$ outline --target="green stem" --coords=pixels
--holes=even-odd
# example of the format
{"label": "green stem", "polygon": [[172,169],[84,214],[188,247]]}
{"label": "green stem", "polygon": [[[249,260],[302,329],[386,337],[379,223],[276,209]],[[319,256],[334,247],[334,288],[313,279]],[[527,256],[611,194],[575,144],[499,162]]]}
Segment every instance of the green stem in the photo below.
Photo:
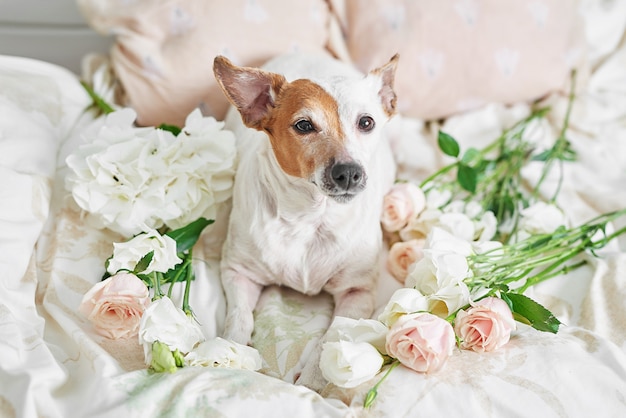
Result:
{"label": "green stem", "polygon": [[571,87],[564,121],[559,135],[548,158],[544,163],[541,175],[532,193],[532,198],[535,199],[538,197],[540,191],[540,187],[545,180],[552,167],[553,162],[557,159],[562,162],[559,172],[559,180],[557,184],[557,188],[550,201],[554,202],[561,188],[563,180],[562,154],[568,146],[568,142],[565,136],[567,130],[569,126],[569,122],[575,97],[575,92],[576,70],[572,70],[571,75]]}
{"label": "green stem", "polygon": [[426,178],[426,179],[422,181],[419,185],[420,189],[424,190],[426,185],[431,182],[435,179],[444,174],[450,171],[454,168],[458,166],[458,162],[456,162],[449,165],[445,166]]}
{"label": "green stem", "polygon": [[108,114],[116,111],[94,91],[93,88],[83,81],[80,81],[81,84],[88,94],[93,101],[94,105],[105,114]]}
{"label": "green stem", "polygon": [[193,270],[191,265],[192,255],[192,249],[189,249],[188,253],[185,258],[186,281],[183,301],[182,308],[184,312],[188,315],[192,315],[193,312],[189,304],[189,299],[192,277],[193,279]]}
{"label": "green stem", "polygon": [[576,263],[562,267],[561,269],[554,271],[548,274],[540,274],[536,276],[529,278],[525,284],[519,288],[514,290],[514,292],[522,294],[530,287],[554,277],[564,274],[583,266],[588,263],[585,259]]}
{"label": "green stem", "polygon": [[392,371],[399,365],[401,361],[395,360],[390,366],[382,378],[377,382],[375,386],[370,389],[367,393],[364,403],[364,408],[369,408],[373,403],[377,396],[379,387],[387,378]]}
{"label": "green stem", "polygon": [[164,295],[161,289],[160,283],[162,278],[162,273],[158,272],[154,272],[153,278],[154,290],[154,295],[153,300],[161,299]]}
{"label": "green stem", "polygon": [[613,239],[624,233],[626,233],[626,226],[619,229],[613,233],[604,237],[602,241],[603,241],[606,243],[607,243]]}

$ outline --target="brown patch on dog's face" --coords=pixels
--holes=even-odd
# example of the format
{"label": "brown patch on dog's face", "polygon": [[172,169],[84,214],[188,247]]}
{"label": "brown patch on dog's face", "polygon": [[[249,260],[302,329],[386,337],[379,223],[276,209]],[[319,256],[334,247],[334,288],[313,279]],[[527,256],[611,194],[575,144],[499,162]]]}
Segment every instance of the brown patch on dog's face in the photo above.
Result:
{"label": "brown patch on dog's face", "polygon": [[311,179],[316,169],[326,165],[330,162],[349,158],[343,146],[344,136],[340,121],[338,105],[335,99],[320,86],[308,80],[296,80],[290,83],[284,84],[275,100],[273,108],[268,115],[261,123],[262,129],[268,133],[274,153],[279,164],[286,174],[306,179]]}

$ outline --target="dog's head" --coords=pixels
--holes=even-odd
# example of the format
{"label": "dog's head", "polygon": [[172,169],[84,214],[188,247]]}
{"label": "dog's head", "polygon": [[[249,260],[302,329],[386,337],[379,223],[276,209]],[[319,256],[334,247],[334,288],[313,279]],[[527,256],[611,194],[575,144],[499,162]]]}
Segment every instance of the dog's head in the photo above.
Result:
{"label": "dog's head", "polygon": [[395,112],[396,96],[393,90],[393,81],[398,59],[396,54],[387,64],[370,72],[364,77],[335,77],[316,82],[306,79],[299,79],[289,82],[282,75],[254,68],[236,66],[220,55],[214,60],[214,72],[217,80],[229,100],[239,111],[245,125],[267,133],[277,161],[285,173],[314,183],[323,193],[339,202],[348,202],[366,187],[369,161],[380,140],[382,127]]}

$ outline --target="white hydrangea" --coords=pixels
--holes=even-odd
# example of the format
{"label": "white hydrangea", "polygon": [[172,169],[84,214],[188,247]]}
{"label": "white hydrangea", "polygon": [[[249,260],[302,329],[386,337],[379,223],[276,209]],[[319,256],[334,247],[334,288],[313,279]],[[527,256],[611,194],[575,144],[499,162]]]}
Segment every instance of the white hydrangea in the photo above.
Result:
{"label": "white hydrangea", "polygon": [[80,207],[90,213],[100,224],[126,236],[131,236],[150,229],[157,229],[165,225],[174,229],[185,225],[201,217],[212,219],[216,216],[217,206],[231,196],[236,156],[235,138],[232,132],[223,129],[223,124],[210,117],[202,117],[199,110],[192,112],[186,120],[186,125],[178,136],[168,131],[151,127],[141,128],[133,126],[137,113],[127,108],[108,114],[95,132],[88,128],[85,132],[87,142],[66,158],[66,163],[71,170],[66,179],[66,186]]}

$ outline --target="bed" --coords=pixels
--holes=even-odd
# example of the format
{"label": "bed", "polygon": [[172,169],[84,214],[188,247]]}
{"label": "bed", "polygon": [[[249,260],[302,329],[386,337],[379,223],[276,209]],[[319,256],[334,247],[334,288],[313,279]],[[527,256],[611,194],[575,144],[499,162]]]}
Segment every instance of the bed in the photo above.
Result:
{"label": "bed", "polygon": [[[81,78],[116,108],[134,108],[138,125],[181,124],[195,107],[221,121],[228,107],[212,79],[210,64],[217,53],[225,53],[241,64],[256,66],[276,54],[291,50],[326,50],[366,71],[387,61],[398,49],[401,57],[397,80],[399,113],[388,127],[400,179],[419,181],[452,161],[437,147],[437,131],[444,131],[455,137],[462,148],[480,148],[527,114],[534,102],[551,107],[543,128],[558,133],[567,112],[570,68],[577,68],[577,86],[567,136],[578,158],[564,165],[558,203],[575,226],[598,215],[626,208],[626,4],[618,1],[563,1],[510,1],[507,9],[495,0],[447,2],[374,1],[366,8],[356,1],[299,0],[297,5],[307,11],[297,23],[286,17],[283,3],[255,1],[227,2],[78,0],[81,12],[99,35],[114,35],[116,42],[106,56],[90,57],[81,76],[57,64],[18,56],[0,55],[0,169],[2,173],[0,216],[0,415],[8,417],[209,416],[387,417],[418,416],[622,417],[626,410],[626,235],[617,237],[596,253],[583,255],[586,265],[532,287],[527,294],[551,311],[563,325],[555,335],[519,323],[507,345],[489,354],[456,349],[443,369],[426,375],[398,366],[379,387],[375,401],[365,409],[365,396],[385,372],[350,389],[330,384],[318,393],[293,383],[331,321],[332,301],[329,295],[305,296],[286,288],[266,288],[256,309],[253,344],[264,360],[259,371],[231,368],[183,367],[172,373],[148,372],[142,347],[135,338],[107,338],[99,335],[78,308],[85,293],[101,280],[113,247],[124,235],[93,222],[67,189],[68,159],[87,139],[85,133],[99,120]],[[205,337],[212,338],[221,334],[226,306],[219,278],[219,242],[224,229],[217,223],[206,229],[194,248],[195,279],[190,301]],[[382,262],[377,299],[377,315],[400,286]],[[537,179],[541,167],[531,164],[522,172],[528,185]],[[500,83],[485,61],[492,56],[495,70],[504,75]],[[520,48],[494,51],[504,39]],[[619,218],[609,226],[614,231],[626,225],[626,218]],[[174,287],[172,299],[182,299],[183,284]],[[533,23],[523,24],[526,12]]]}

